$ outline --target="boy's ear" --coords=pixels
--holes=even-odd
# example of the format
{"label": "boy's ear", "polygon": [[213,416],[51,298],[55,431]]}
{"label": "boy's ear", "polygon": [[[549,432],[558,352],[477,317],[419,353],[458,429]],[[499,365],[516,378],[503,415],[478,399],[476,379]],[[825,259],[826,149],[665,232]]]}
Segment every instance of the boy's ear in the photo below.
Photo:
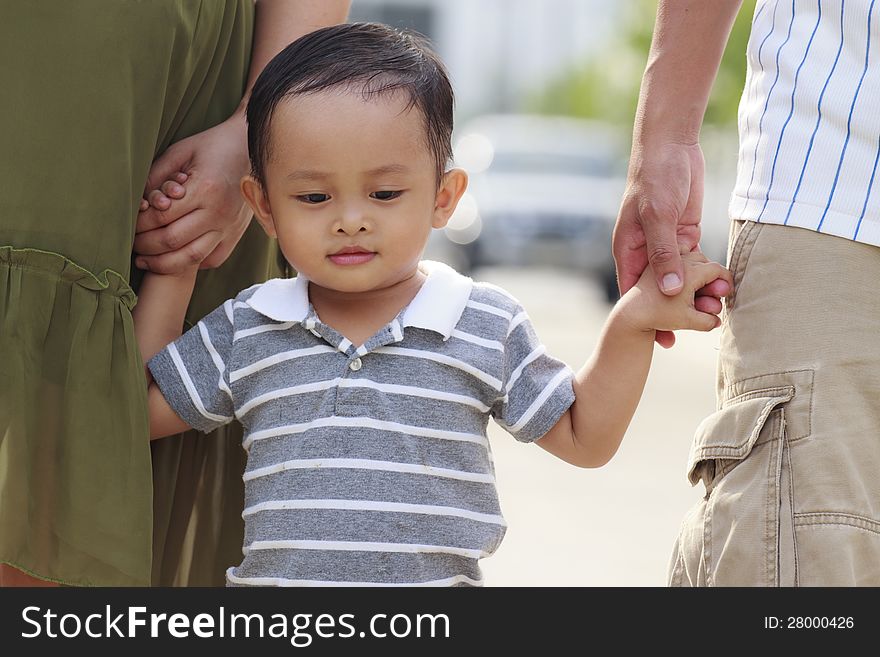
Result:
{"label": "boy's ear", "polygon": [[456,208],[458,203],[467,187],[468,179],[466,172],[462,169],[454,168],[443,174],[436,197],[432,222],[432,226],[439,229],[445,227]]}
{"label": "boy's ear", "polygon": [[252,175],[246,175],[241,179],[240,188],[243,195],[258,221],[268,235],[273,238],[277,238],[277,233],[271,211],[267,195],[262,185]]}

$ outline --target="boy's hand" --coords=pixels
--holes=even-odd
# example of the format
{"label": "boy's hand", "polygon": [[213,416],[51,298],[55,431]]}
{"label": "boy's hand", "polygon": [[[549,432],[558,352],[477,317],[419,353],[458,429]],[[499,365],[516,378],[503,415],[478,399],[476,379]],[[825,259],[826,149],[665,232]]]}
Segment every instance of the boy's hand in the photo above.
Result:
{"label": "boy's hand", "polygon": [[718,315],[721,310],[720,300],[710,297],[697,297],[696,292],[718,279],[726,281],[732,291],[733,283],[731,272],[718,263],[710,261],[699,251],[681,254],[684,272],[683,290],[674,297],[667,296],[658,289],[650,268],[646,269],[634,287],[624,295],[618,303],[618,312],[622,320],[636,330],[647,331],[686,329],[708,331],[720,326],[721,321]]}
{"label": "boy's hand", "polygon": [[184,185],[188,178],[188,174],[181,171],[174,174],[156,189],[146,190],[144,196],[140,201],[139,212],[143,212],[151,207],[161,212],[170,209],[173,200],[184,198],[186,191]]}

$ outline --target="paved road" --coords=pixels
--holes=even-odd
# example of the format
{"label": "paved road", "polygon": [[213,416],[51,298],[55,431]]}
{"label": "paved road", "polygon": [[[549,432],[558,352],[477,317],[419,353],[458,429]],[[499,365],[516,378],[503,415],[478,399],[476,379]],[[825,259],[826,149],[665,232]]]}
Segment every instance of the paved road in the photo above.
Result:
{"label": "paved road", "polygon": [[[604,468],[589,470],[575,468],[532,445],[521,445],[494,423],[490,423],[490,440],[494,451],[501,504],[510,528],[497,553],[482,562],[487,586],[664,586],[669,556],[683,515],[700,497],[702,485],[691,488],[685,477],[686,460],[693,432],[704,416],[714,411],[715,362],[719,332],[706,333],[680,332],[676,347],[669,351],[657,348],[643,400],[617,455]],[[607,310],[598,288],[590,281],[548,270],[485,269],[475,272],[474,278],[499,284],[518,297],[528,311],[548,350],[577,370],[596,344]]]}

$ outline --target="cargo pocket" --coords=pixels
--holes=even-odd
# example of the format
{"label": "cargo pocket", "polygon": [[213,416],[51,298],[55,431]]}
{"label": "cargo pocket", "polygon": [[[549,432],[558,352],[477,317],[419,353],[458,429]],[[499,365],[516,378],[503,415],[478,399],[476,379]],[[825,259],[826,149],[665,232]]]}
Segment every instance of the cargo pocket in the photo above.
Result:
{"label": "cargo pocket", "polygon": [[795,386],[782,386],[746,392],[727,401],[722,409],[707,417],[697,430],[689,458],[688,477],[693,485],[702,479],[707,495],[685,520],[677,546],[679,568],[700,575],[696,583],[712,586],[767,586],[794,585],[796,581],[788,456],[785,432],[785,407],[794,396]]}

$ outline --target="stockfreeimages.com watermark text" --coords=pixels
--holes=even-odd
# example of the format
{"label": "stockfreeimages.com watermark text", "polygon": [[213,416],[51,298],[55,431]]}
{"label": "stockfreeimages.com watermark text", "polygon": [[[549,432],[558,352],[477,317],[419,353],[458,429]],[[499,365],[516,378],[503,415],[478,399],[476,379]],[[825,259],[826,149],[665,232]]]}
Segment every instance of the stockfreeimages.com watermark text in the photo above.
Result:
{"label": "stockfreeimages.com watermark text", "polygon": [[142,606],[131,606],[120,612],[106,605],[102,611],[93,613],[59,613],[36,606],[24,607],[21,618],[25,625],[21,638],[124,638],[135,639],[168,637],[175,638],[264,638],[287,639],[294,647],[308,647],[315,639],[378,638],[450,638],[450,620],[446,614],[373,614],[360,630],[355,613],[327,614],[300,613],[289,615],[278,613],[231,613],[221,606],[213,613],[152,613]]}

